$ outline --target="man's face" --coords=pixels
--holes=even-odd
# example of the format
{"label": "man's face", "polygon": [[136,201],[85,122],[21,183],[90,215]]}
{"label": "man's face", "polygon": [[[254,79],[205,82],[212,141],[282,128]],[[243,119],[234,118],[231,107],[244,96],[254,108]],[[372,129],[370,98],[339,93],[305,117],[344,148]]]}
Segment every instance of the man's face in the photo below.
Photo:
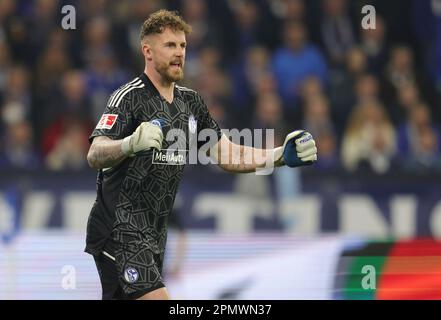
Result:
{"label": "man's face", "polygon": [[174,31],[167,28],[162,33],[149,36],[146,42],[148,47],[148,48],[143,44],[143,51],[148,63],[151,63],[157,72],[162,76],[165,81],[172,82],[176,82],[182,80],[184,76],[184,72],[183,71],[185,62],[186,42],[186,37],[184,32],[180,31]]}
{"label": "man's face", "polygon": [[299,24],[289,24],[285,29],[285,42],[287,46],[294,49],[295,50],[301,49],[303,47],[306,40],[306,34],[305,30],[303,26]]}

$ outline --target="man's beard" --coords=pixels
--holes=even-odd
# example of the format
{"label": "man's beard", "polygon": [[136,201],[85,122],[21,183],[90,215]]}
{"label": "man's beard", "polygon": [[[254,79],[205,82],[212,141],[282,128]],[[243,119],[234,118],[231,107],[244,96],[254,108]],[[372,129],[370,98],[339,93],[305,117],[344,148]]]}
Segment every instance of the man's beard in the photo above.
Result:
{"label": "man's beard", "polygon": [[179,72],[176,72],[172,71],[172,65],[170,64],[164,64],[166,63],[159,65],[156,70],[162,76],[164,80],[171,83],[172,82],[177,82],[183,79],[184,78],[184,74],[183,69],[184,65],[182,62],[181,68],[180,66]]}

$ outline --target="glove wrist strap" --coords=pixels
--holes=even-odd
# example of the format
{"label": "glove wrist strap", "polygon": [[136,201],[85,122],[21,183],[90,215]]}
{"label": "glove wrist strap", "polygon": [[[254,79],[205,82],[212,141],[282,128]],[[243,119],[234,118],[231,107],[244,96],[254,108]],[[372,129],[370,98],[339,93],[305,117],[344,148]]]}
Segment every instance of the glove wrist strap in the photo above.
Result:
{"label": "glove wrist strap", "polygon": [[273,149],[273,153],[274,165],[275,167],[279,167],[285,165],[283,157],[283,146]]}
{"label": "glove wrist strap", "polygon": [[131,136],[129,136],[124,138],[121,145],[121,149],[124,155],[129,156],[133,153],[130,147],[130,142]]}

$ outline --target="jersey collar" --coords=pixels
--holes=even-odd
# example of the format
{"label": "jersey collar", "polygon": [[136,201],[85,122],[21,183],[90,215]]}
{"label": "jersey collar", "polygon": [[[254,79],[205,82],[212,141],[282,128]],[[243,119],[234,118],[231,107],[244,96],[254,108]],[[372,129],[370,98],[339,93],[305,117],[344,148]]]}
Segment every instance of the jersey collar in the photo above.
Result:
{"label": "jersey collar", "polygon": [[[160,97],[161,96],[159,92],[150,79],[145,73],[142,73],[139,77],[147,88],[156,95]],[[177,97],[181,98],[181,92],[177,88],[175,83],[174,90],[174,95],[175,99]]]}

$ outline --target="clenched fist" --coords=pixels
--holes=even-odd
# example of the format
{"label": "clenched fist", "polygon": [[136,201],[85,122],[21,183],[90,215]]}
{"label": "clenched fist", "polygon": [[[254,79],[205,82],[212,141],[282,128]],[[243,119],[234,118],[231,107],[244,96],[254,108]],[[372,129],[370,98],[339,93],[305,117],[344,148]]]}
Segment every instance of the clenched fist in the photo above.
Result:
{"label": "clenched fist", "polygon": [[153,124],[149,122],[142,122],[137,128],[133,134],[123,139],[122,143],[121,148],[123,152],[126,156],[130,156],[140,151],[148,150],[154,148],[160,150],[162,146],[163,134],[160,126]]}

